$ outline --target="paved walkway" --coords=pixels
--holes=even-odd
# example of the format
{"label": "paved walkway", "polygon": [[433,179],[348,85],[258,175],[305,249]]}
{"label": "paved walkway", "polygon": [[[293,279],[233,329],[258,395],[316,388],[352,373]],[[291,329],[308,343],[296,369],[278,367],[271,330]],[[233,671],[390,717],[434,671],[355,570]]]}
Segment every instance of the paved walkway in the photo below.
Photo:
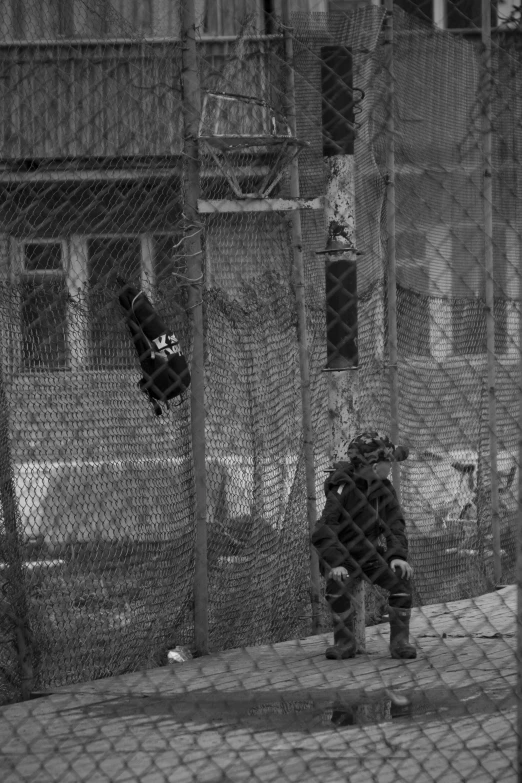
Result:
{"label": "paved walkway", "polygon": [[[515,764],[516,588],[508,587],[480,598],[415,609],[411,628],[420,654],[416,661],[392,661],[387,650],[387,625],[367,629],[367,653],[349,661],[327,661],[323,653],[331,637],[321,636],[267,646],[231,650],[163,668],[57,689],[54,695],[0,709],[0,782],[5,783],[75,783],[82,780],[91,783],[237,783],[245,781],[309,783],[422,783],[430,781],[482,783],[516,783]],[[392,717],[393,712],[413,710],[412,714]],[[400,706],[406,699],[412,706]]]}

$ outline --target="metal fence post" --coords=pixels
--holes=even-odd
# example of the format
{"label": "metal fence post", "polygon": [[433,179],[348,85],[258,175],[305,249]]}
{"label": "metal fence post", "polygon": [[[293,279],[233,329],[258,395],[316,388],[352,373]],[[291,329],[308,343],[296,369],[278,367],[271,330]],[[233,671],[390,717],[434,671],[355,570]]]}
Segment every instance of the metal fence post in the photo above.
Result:
{"label": "metal fence post", "polygon": [[[395,142],[394,109],[393,23],[393,0],[386,0],[385,35],[387,74],[387,108],[386,131],[386,187],[387,277],[388,346],[390,397],[390,435],[392,442],[397,443],[399,438],[399,420],[398,399],[399,395],[398,380],[397,310],[396,271],[396,209],[395,176]],[[400,469],[397,462],[392,462],[392,480],[400,502]]]}
{"label": "metal fence post", "polygon": [[194,0],[183,0],[182,15],[182,75],[184,130],[183,163],[185,234],[184,248],[187,260],[187,276],[190,283],[188,304],[193,326],[193,341],[191,371],[191,429],[193,466],[195,481],[195,523],[196,527],[194,593],[194,638],[196,655],[208,654],[208,579],[207,556],[207,512],[205,443],[204,352],[203,293],[203,272],[201,236],[202,226],[196,205],[200,194],[199,129],[201,108],[201,95],[197,60]]}
{"label": "metal fence post", "polygon": [[[291,212],[291,218],[294,282],[298,323],[298,337],[302,408],[303,438],[307,499],[307,510],[308,532],[312,533],[317,519],[316,480],[314,458],[314,443],[311,400],[310,377],[306,315],[306,299],[302,232],[300,211],[296,209]],[[287,103],[287,119],[292,136],[296,135],[295,78],[293,62],[293,43],[290,25],[288,2],[283,2],[282,14],[286,71]],[[310,545],[310,587],[312,622],[312,634],[318,633],[320,626],[320,576],[318,555],[314,548]],[[290,164],[290,198],[299,199],[299,170],[296,156]]]}
{"label": "metal fence post", "polygon": [[9,435],[8,412],[8,402],[4,384],[3,371],[0,365],[0,504],[3,516],[4,538],[3,554],[6,560],[7,569],[5,574],[7,589],[6,594],[7,602],[0,598],[0,612],[9,618],[14,626],[14,639],[18,655],[19,671],[21,684],[20,691],[22,700],[28,700],[34,688],[34,678],[32,637],[29,624],[27,600],[25,589],[24,559],[22,547],[19,512],[14,483]]}
{"label": "metal fence post", "polygon": [[493,561],[495,584],[502,583],[502,568],[500,550],[500,526],[497,455],[498,450],[496,399],[496,367],[494,299],[495,293],[493,255],[493,181],[492,158],[492,110],[491,103],[492,69],[491,14],[491,0],[482,0],[482,29],[483,65],[481,80],[483,151],[483,175],[484,245],[487,351],[488,412],[489,432],[489,456],[491,484],[491,509],[493,544]]}
{"label": "metal fence post", "polygon": [[517,459],[518,475],[517,500],[517,516],[516,565],[517,605],[517,644],[516,648],[517,678],[516,688],[517,696],[517,783],[522,783],[522,255],[517,265],[518,283],[518,325],[517,346],[519,354],[518,359],[518,419],[517,423],[518,449]]}
{"label": "metal fence post", "polygon": [[518,339],[519,361],[518,412],[518,509],[517,539],[516,546],[517,557],[516,562],[517,604],[517,729],[517,777],[518,783],[522,783],[522,263],[519,267],[519,300],[518,307],[519,329]]}

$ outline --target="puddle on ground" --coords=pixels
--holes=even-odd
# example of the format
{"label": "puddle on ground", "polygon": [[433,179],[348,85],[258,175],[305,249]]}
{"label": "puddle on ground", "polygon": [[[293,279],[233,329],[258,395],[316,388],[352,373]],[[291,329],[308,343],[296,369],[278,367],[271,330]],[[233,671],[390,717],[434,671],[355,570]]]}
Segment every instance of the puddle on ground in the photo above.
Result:
{"label": "puddle on ground", "polygon": [[327,694],[317,694],[306,699],[294,698],[289,694],[281,698],[250,705],[244,716],[248,722],[263,723],[271,728],[308,729],[331,727],[367,726],[397,720],[416,721],[437,718],[442,720],[472,713],[491,713],[515,704],[514,696],[507,692],[493,699],[481,691],[472,692],[446,691],[396,691],[387,689],[376,693],[345,692],[339,691],[328,700]]}
{"label": "puddle on ground", "polygon": [[345,690],[327,690],[300,692],[194,692],[185,694],[120,696],[82,707],[82,711],[92,716],[119,718],[141,716],[156,719],[170,718],[181,724],[244,728],[256,731],[272,730],[279,731],[312,731],[338,727],[365,726],[394,721],[423,721],[437,719],[444,721],[471,714],[492,714],[516,705],[513,690],[505,689],[490,694],[473,686],[452,691],[442,687],[423,691],[383,689],[379,691]]}

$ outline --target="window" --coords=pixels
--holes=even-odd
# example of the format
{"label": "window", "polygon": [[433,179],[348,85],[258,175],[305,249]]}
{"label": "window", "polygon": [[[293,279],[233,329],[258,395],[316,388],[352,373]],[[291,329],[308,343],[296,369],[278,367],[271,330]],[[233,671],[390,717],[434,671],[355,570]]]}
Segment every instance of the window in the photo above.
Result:
{"label": "window", "polygon": [[[102,36],[119,37],[127,35],[129,29],[134,31],[137,38],[144,36],[173,37],[179,36],[180,20],[179,5],[171,0],[98,0],[79,2],[75,0],[48,0],[38,2],[34,0],[10,0],[6,5],[0,36],[3,40],[15,40],[53,39],[67,37],[97,38]],[[195,0],[196,23],[199,30],[208,35],[237,35],[245,21],[250,19],[257,25],[257,29],[268,33],[274,31],[271,25],[274,14],[281,15],[281,0],[236,0],[232,3],[227,0]],[[327,0],[293,0],[294,10],[309,12],[327,11]]]}
{"label": "window", "polygon": [[180,285],[184,272],[183,248],[177,235],[135,235],[131,236],[71,237],[66,240],[37,240],[18,243],[17,265],[20,296],[20,343],[15,352],[19,357],[19,367],[25,371],[71,369],[105,369],[132,368],[136,362],[135,352],[124,323],[117,293],[124,283],[129,283],[157,298],[160,309],[170,319],[183,313],[183,290]]}
{"label": "window", "polygon": [[406,230],[397,233],[396,242],[397,274],[397,336],[399,353],[403,356],[421,356],[430,354],[430,334],[429,321],[427,315],[429,311],[429,281],[426,264],[426,236],[425,232]]}
{"label": "window", "polygon": [[[480,226],[459,224],[452,227],[442,225],[419,231],[404,230],[397,233],[396,242],[398,297],[397,329],[399,350],[403,356],[431,355],[440,360],[450,355],[467,355],[486,354],[486,335],[484,237]],[[506,226],[495,224],[493,239],[493,259],[495,282],[495,349],[498,354],[505,354],[514,340],[513,325],[509,320],[506,304],[506,291],[513,287],[508,277],[513,276],[513,258],[519,251],[512,238],[508,244]]]}
{"label": "window", "polygon": [[55,241],[45,242],[39,241],[22,243],[21,250],[20,295],[21,301],[21,362],[24,369],[42,370],[49,369],[54,370],[67,368],[68,364],[67,335],[67,305],[68,295],[63,242]]}
{"label": "window", "polygon": [[[454,30],[480,30],[482,25],[482,17],[481,0],[395,0],[395,5],[401,8],[410,15],[427,22],[432,22],[437,26],[443,29]],[[491,26],[496,28],[499,18],[496,3],[491,3]],[[372,0],[372,4],[383,5],[385,0]],[[505,5],[509,7],[513,0],[507,0]]]}
{"label": "window", "polygon": [[395,0],[395,5],[401,8],[409,14],[425,22],[433,22],[434,5],[433,0]]}
{"label": "window", "polygon": [[[456,229],[452,239],[453,256],[452,277],[452,333],[453,353],[457,355],[486,353],[487,340],[486,334],[485,289],[486,277],[484,255],[484,239],[481,230],[476,226],[461,226]],[[506,311],[504,299],[499,296],[505,288],[505,232],[503,227],[495,227],[493,241],[493,260],[496,284],[495,301],[495,347],[497,353],[504,353],[506,349]]]}
{"label": "window", "polygon": [[[448,29],[481,29],[482,25],[482,4],[481,0],[446,0],[446,24]],[[496,3],[491,3],[491,24],[493,28],[497,25]]]}
{"label": "window", "polygon": [[126,238],[97,238],[89,239],[87,245],[89,304],[89,365],[93,368],[112,368],[132,366],[134,358],[133,347],[127,336],[116,325],[119,318],[117,294],[123,282],[130,283],[141,289],[141,245],[139,237]]}
{"label": "window", "polygon": [[426,258],[426,232],[422,231],[405,230],[397,232],[396,241],[397,275],[398,283],[406,288],[410,288],[421,293],[427,292],[427,287],[429,283]]}

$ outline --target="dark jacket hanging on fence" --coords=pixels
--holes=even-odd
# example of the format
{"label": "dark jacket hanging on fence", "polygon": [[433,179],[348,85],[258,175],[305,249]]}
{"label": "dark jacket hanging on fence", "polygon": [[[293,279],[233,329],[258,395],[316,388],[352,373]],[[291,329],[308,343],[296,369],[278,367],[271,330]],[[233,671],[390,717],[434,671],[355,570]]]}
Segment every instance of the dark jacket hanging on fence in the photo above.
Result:
{"label": "dark jacket hanging on fence", "polygon": [[190,373],[184,356],[175,335],[169,332],[144,293],[129,285],[124,288],[119,296],[120,303],[125,310],[127,322],[138,356],[144,377],[139,383],[141,390],[145,392],[153,404],[157,415],[161,415],[161,407],[155,401],[167,402],[183,393],[190,385]]}
{"label": "dark jacket hanging on fence", "polygon": [[[322,571],[344,565],[348,570],[356,564],[362,564],[380,554],[388,563],[394,558],[407,560],[408,550],[404,516],[390,480],[378,480],[370,486],[366,480],[355,473],[353,465],[347,461],[334,464],[334,470],[325,481],[326,504],[312,536],[312,543],[319,553]],[[386,543],[385,547],[380,545],[380,539]]]}

